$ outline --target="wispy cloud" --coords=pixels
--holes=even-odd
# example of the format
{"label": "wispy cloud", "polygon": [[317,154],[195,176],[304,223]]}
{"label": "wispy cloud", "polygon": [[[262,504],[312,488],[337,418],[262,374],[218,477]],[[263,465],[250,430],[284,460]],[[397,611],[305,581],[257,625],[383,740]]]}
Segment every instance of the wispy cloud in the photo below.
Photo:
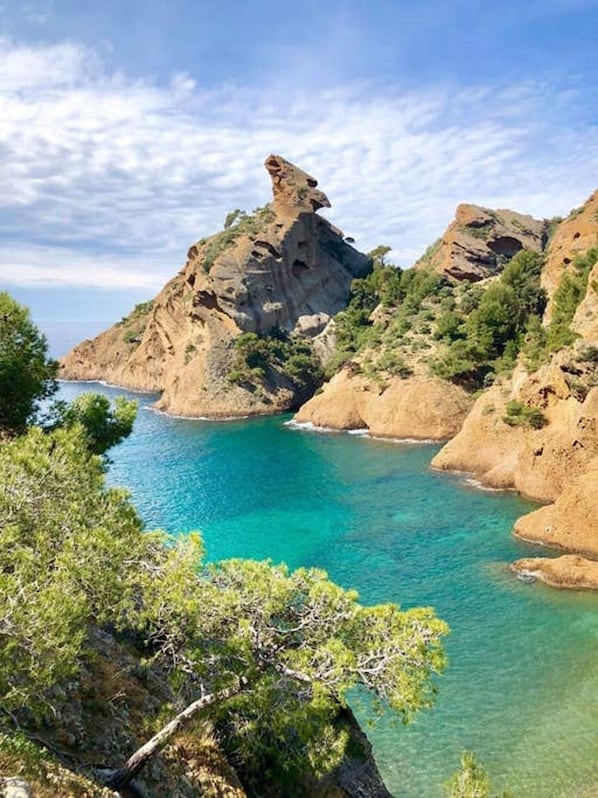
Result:
{"label": "wispy cloud", "polygon": [[251,208],[269,200],[270,186],[261,162],[270,151],[279,152],[316,175],[333,203],[332,216],[365,250],[381,242],[390,243],[401,263],[411,263],[449,221],[459,200],[547,215],[566,211],[592,191],[598,169],[598,143],[588,110],[588,97],[578,96],[575,84],[528,83],[506,87],[416,91],[365,83],[315,91],[295,91],[282,80],[252,92],[230,85],[206,89],[181,73],[165,84],[136,80],[107,69],[96,54],[71,42],[52,46],[23,46],[0,40],[0,236],[0,283],[26,284],[60,281],[73,284],[157,287],[178,269],[191,242],[218,229],[226,212],[235,207]]}

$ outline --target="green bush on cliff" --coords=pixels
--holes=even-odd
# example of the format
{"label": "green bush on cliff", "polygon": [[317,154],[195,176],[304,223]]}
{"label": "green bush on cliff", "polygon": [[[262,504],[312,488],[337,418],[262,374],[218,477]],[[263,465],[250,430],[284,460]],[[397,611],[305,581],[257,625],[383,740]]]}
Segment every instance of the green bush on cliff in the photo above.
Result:
{"label": "green bush on cliff", "polygon": [[234,340],[235,355],[233,365],[227,376],[229,383],[239,385],[261,383],[265,379],[279,374],[297,385],[308,385],[316,388],[323,380],[322,370],[309,342],[298,337],[288,335],[276,329],[269,335],[259,335],[255,333],[243,333]]}
{"label": "green bush on cliff", "polygon": [[255,235],[266,225],[274,220],[274,213],[269,205],[254,209],[253,214],[237,209],[227,214],[222,231],[208,239],[204,253],[202,266],[205,272],[209,272],[216,259],[242,235]]}
{"label": "green bush on cliff", "polygon": [[[385,343],[401,338],[412,328],[415,315],[419,312],[425,300],[438,292],[447,284],[443,278],[433,273],[422,270],[403,270],[386,262],[385,257],[390,248],[381,246],[369,253],[373,266],[372,272],[366,277],[357,279],[352,282],[349,302],[346,308],[335,316],[337,344],[335,355],[327,367],[327,372],[330,376],[344,363],[363,349]],[[372,321],[372,313],[379,305],[388,318],[384,324]]]}
{"label": "green bush on cliff", "polygon": [[432,372],[444,379],[457,381],[474,388],[479,387],[492,375],[512,370],[519,352],[526,344],[531,348],[531,336],[535,333],[546,303],[545,293],[539,284],[543,257],[535,253],[524,250],[515,255],[507,265],[498,280],[492,283],[482,292],[465,292],[457,310],[445,312],[437,321],[435,337],[448,343],[446,349],[433,359],[430,365]]}
{"label": "green bush on cliff", "polygon": [[503,417],[503,421],[510,426],[526,426],[535,429],[540,429],[545,426],[548,422],[547,418],[541,410],[535,407],[526,404],[520,401],[512,400],[507,403],[506,412]]}
{"label": "green bush on cliff", "polygon": [[577,336],[572,330],[570,326],[578,306],[586,292],[590,271],[598,259],[598,246],[575,258],[572,270],[563,274],[559,285],[554,295],[551,321],[548,331],[547,347],[550,352],[555,351],[574,342]]}

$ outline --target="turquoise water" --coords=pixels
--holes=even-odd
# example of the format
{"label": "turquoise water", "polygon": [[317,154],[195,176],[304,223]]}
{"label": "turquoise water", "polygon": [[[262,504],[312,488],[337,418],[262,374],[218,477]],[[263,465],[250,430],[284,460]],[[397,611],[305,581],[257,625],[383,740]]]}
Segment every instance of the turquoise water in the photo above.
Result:
{"label": "turquoise water", "polygon": [[[147,525],[178,533],[201,528],[210,559],[235,556],[285,560],[290,566],[315,565],[325,568],[337,583],[358,588],[364,603],[395,601],[405,606],[432,605],[453,629],[446,646],[451,663],[439,682],[438,702],[407,728],[384,720],[368,730],[380,768],[393,795],[413,798],[442,796],[442,784],[456,768],[461,750],[473,749],[497,788],[509,786],[517,798],[565,798],[598,796],[598,595],[560,592],[518,581],[506,569],[507,562],[535,551],[509,535],[513,520],[532,506],[511,494],[484,492],[468,485],[463,477],[429,472],[428,464],[437,447],[405,445],[345,435],[307,433],[289,428],[282,417],[223,423],[190,421],[165,417],[142,406],[133,436],[113,452],[110,482],[129,487]],[[63,384],[62,392],[67,399],[91,386]],[[103,389],[112,396],[122,391]],[[146,406],[151,398],[139,397]]]}

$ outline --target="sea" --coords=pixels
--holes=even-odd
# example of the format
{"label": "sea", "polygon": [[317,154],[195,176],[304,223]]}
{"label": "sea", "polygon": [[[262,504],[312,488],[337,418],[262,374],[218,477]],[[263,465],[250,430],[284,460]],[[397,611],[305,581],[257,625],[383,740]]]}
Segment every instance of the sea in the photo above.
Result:
{"label": "sea", "polygon": [[[148,528],[161,528],[178,536],[200,529],[209,559],[243,557],[325,569],[336,583],[359,590],[361,603],[396,602],[404,607],[431,606],[452,628],[445,644],[449,662],[445,673],[436,679],[437,695],[434,707],[421,711],[407,727],[388,714],[369,726],[364,708],[357,708],[384,779],[393,795],[408,798],[441,798],[446,780],[457,770],[462,751],[472,751],[486,770],[496,791],[508,789],[515,798],[587,798],[598,795],[598,595],[588,592],[562,592],[517,579],[507,568],[515,558],[548,552],[516,540],[510,533],[514,520],[535,506],[512,493],[482,490],[465,475],[433,472],[428,466],[439,445],[373,439],[363,435],[323,432],[292,426],[290,415],[222,422],[179,419],[155,412],[152,395],[136,394],[140,407],[133,435],[112,451],[108,482],[128,488]],[[86,390],[100,390],[111,397],[132,394],[112,387],[80,383],[61,383],[60,396],[68,400]]]}

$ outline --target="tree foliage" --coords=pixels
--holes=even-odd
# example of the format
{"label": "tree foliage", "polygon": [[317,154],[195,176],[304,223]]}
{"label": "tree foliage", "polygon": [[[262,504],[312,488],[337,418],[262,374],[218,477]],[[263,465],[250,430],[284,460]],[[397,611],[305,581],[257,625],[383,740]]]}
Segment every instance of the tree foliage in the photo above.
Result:
{"label": "tree foliage", "polygon": [[103,394],[88,392],[80,395],[69,403],[58,403],[54,410],[56,417],[55,426],[63,426],[70,427],[79,423],[85,431],[89,450],[94,454],[103,454],[130,435],[137,413],[137,402],[120,396],[115,399],[114,404]]}
{"label": "tree foliage", "polygon": [[433,699],[432,674],[444,668],[441,639],[448,629],[429,609],[400,610],[396,605],[362,607],[355,592],[339,588],[319,569],[300,569],[292,573],[283,565],[235,560],[204,566],[201,560],[201,543],[195,535],[171,541],[160,533],[146,533],[125,492],[105,488],[102,458],[90,453],[85,430],[77,424],[48,433],[35,428],[0,449],[0,702],[14,712],[25,706],[43,716],[55,700],[49,688],[73,677],[84,655],[90,628],[100,625],[134,634],[148,662],[166,672],[183,703],[207,694],[235,693],[242,682],[243,690],[226,704],[209,707],[230,731],[229,738],[239,757],[289,770],[303,764],[324,770],[341,758],[345,740],[332,721],[349,692],[358,686],[372,694],[379,709],[389,708],[407,719]]}
{"label": "tree foliage", "polygon": [[493,792],[489,778],[485,770],[476,760],[471,752],[465,751],[461,757],[460,770],[454,774],[444,787],[447,798],[490,798],[493,794],[500,798],[513,798],[508,791],[502,791],[499,796]]}
{"label": "tree foliage", "polygon": [[0,430],[20,431],[35,417],[40,401],[53,395],[57,388],[56,379],[57,363],[48,357],[47,341],[32,322],[28,310],[16,302],[5,292],[0,292]]}
{"label": "tree foliage", "polygon": [[504,269],[499,279],[491,284],[480,294],[467,295],[457,310],[447,311],[440,318],[437,326],[436,337],[446,341],[448,345],[446,351],[431,363],[432,371],[442,378],[480,387],[489,377],[512,368],[521,349],[531,343],[531,330],[537,335],[537,328],[546,304],[546,295],[540,284],[542,256],[533,252],[523,250],[514,256]]}

